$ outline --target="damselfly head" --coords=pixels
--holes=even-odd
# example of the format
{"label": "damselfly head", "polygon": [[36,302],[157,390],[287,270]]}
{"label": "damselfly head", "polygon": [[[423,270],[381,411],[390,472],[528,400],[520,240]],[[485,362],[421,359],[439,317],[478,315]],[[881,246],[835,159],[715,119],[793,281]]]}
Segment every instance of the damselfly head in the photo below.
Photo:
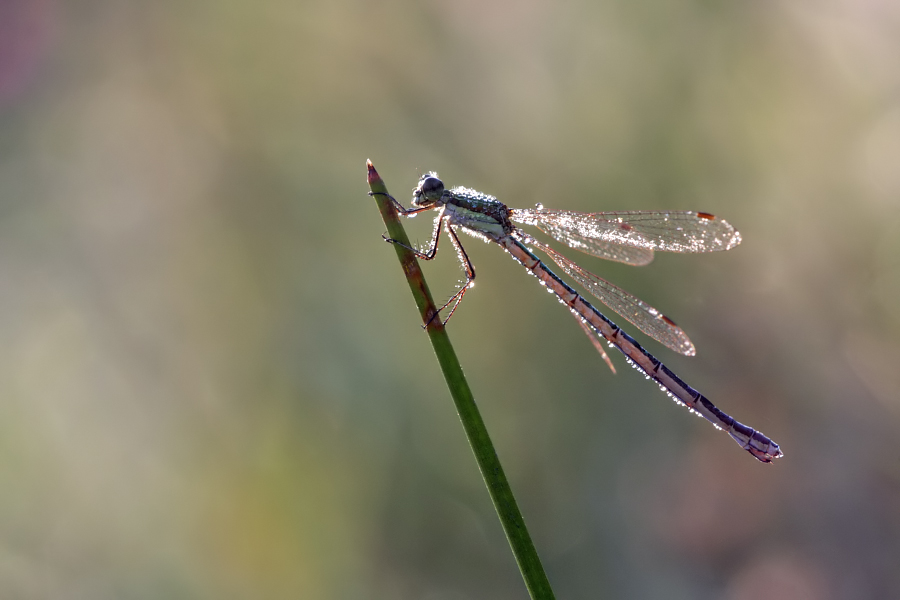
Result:
{"label": "damselfly head", "polygon": [[411,204],[421,207],[432,205],[439,201],[444,191],[444,185],[435,172],[430,172],[421,176],[417,186],[414,191],[414,196]]}

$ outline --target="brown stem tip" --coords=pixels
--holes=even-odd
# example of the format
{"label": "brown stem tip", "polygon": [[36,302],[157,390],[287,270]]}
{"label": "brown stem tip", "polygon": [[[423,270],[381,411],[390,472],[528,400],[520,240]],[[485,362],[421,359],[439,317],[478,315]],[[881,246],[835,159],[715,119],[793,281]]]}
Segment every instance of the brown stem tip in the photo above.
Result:
{"label": "brown stem tip", "polygon": [[372,164],[371,160],[367,159],[367,183],[370,185],[377,182],[380,182],[381,180],[380,176],[375,169],[373,164]]}

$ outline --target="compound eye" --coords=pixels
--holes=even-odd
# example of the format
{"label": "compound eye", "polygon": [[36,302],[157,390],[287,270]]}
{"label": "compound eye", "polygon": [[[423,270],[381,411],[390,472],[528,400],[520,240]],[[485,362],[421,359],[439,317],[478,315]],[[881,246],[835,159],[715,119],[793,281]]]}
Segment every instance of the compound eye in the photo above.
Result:
{"label": "compound eye", "polygon": [[437,200],[442,195],[444,188],[442,181],[436,177],[432,176],[425,176],[421,182],[419,188],[424,197],[430,200]]}

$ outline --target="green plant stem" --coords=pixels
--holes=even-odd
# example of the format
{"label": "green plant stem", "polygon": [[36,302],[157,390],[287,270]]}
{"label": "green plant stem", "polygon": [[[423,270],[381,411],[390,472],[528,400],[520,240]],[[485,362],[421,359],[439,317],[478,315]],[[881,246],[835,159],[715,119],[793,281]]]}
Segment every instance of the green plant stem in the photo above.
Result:
{"label": "green plant stem", "polygon": [[[430,339],[487,488],[532,599],[553,599],[554,595],[477,406],[440,317],[431,318],[437,311],[415,255],[409,249],[397,244],[392,244],[397,254]],[[367,161],[369,186],[387,228],[389,237],[407,246],[411,245],[394,207],[388,197],[387,188],[371,162]]]}

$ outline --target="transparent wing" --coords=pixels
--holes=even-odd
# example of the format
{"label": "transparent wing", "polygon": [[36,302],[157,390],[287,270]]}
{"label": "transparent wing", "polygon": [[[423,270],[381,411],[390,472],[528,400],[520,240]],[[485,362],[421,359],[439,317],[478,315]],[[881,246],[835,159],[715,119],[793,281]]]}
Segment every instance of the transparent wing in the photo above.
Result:
{"label": "transparent wing", "polygon": [[513,209],[510,218],[515,222],[535,226],[545,233],[571,247],[589,254],[634,265],[642,265],[652,260],[652,252],[657,250],[684,253],[696,253],[728,250],[741,243],[741,236],[729,223],[708,213],[689,211],[637,211],[586,213],[538,208],[534,209]]}
{"label": "transparent wing", "polygon": [[604,304],[627,320],[644,333],[671,349],[684,355],[691,356],[696,354],[695,348],[686,334],[670,319],[648,304],[609,282],[585,270],[551,248],[533,239],[528,239],[528,243],[547,255],[564,271]]}

